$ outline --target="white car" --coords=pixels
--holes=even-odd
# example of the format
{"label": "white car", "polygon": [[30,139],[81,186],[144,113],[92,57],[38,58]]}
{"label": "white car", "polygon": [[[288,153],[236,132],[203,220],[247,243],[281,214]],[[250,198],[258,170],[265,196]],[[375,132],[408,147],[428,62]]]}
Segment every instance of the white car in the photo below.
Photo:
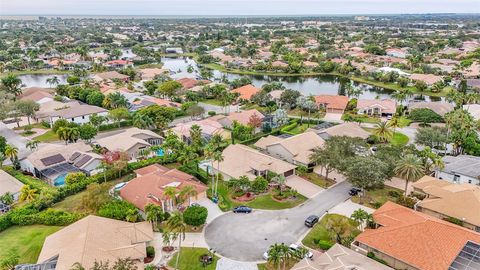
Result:
{"label": "white car", "polygon": [[[300,246],[296,244],[292,244],[288,247],[293,251],[297,251],[302,248],[305,249],[305,247]],[[305,253],[305,258],[313,259],[313,253],[309,251],[307,251],[306,255]]]}

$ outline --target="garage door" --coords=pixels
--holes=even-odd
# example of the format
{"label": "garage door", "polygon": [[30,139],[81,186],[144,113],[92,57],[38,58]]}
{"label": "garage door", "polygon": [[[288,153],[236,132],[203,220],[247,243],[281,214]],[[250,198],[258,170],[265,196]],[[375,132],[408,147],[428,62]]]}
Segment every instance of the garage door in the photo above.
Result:
{"label": "garage door", "polygon": [[290,170],[284,173],[285,178],[286,177],[290,176],[294,174],[294,170],[292,170],[294,169]]}

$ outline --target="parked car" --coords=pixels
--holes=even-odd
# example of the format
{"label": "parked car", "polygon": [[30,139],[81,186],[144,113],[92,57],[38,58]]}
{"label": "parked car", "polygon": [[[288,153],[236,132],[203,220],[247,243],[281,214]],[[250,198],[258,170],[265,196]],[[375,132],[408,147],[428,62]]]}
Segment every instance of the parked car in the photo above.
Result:
{"label": "parked car", "polygon": [[236,206],[233,210],[234,213],[250,213],[252,212],[252,208],[245,206],[238,206],[237,208]]}
{"label": "parked car", "polygon": [[310,215],[310,217],[309,215],[305,221],[305,224],[306,226],[311,228],[312,227],[319,221],[319,217],[315,215]]}
{"label": "parked car", "polygon": [[301,250],[301,249],[305,249],[306,251],[304,258],[314,259],[313,258],[313,253],[309,251],[309,250],[302,246],[300,246],[296,244],[291,244],[289,247],[292,251],[297,252]]}
{"label": "parked car", "polygon": [[357,188],[353,187],[355,188],[350,189],[349,191],[349,195],[351,196],[355,196],[362,191],[361,189]]}

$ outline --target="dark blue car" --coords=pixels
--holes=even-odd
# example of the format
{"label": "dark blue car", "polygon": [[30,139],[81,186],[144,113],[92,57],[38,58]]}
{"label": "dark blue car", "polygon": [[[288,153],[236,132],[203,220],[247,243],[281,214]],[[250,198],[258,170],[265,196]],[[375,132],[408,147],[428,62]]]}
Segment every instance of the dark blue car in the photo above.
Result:
{"label": "dark blue car", "polygon": [[251,213],[252,211],[253,210],[249,207],[245,206],[237,206],[239,207],[235,207],[233,210],[234,213]]}

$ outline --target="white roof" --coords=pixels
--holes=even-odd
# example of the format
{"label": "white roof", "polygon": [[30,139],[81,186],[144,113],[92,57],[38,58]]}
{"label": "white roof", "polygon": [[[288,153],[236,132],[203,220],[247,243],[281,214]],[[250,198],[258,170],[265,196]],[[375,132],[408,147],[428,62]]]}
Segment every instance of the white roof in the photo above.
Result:
{"label": "white roof", "polygon": [[14,177],[2,170],[0,170],[0,195],[2,195],[8,192],[12,194],[18,193],[24,185]]}

